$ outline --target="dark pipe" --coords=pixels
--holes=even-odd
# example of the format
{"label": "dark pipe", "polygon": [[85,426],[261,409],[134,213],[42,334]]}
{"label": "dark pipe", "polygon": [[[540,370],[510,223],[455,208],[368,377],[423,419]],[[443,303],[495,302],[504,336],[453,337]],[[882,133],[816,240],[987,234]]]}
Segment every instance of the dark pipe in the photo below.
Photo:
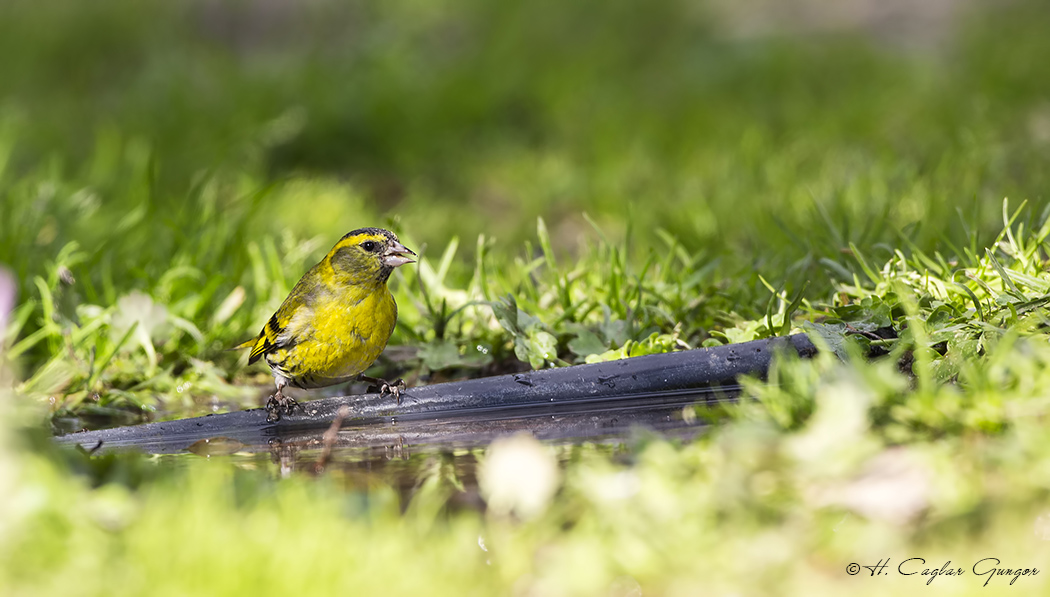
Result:
{"label": "dark pipe", "polygon": [[739,375],[765,373],[774,354],[781,349],[807,358],[818,351],[804,334],[790,336],[701,349],[637,357],[622,360],[415,387],[403,392],[400,407],[391,397],[372,394],[321,399],[302,403],[304,408],[275,422],[267,422],[265,409],[256,409],[127,427],[75,433],[55,438],[61,444],[78,444],[86,448],[132,446],[159,451],[178,451],[203,438],[223,436],[251,445],[310,429],[325,428],[333,421],[340,406],[348,405],[352,412],[345,424],[354,425],[462,417],[568,413],[642,402],[656,406],[695,403],[725,395],[717,389],[734,383]]}

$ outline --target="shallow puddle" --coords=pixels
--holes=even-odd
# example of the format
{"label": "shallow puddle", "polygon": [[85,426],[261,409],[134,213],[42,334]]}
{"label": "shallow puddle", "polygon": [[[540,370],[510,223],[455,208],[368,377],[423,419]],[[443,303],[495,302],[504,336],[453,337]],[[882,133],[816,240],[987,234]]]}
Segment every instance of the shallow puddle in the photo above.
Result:
{"label": "shallow puddle", "polygon": [[[696,419],[694,406],[625,409],[618,412],[596,412],[553,415],[539,414],[506,418],[400,421],[343,427],[325,438],[325,429],[286,435],[264,444],[249,444],[223,437],[201,439],[186,451],[199,457],[229,459],[236,465],[269,470],[278,477],[296,474],[319,475],[338,480],[349,492],[382,484],[395,490],[402,505],[407,505],[416,491],[430,480],[456,490],[448,492],[453,508],[482,508],[484,504],[478,492],[477,467],[485,448],[495,439],[518,433],[527,433],[553,447],[561,465],[580,452],[597,450],[612,455],[630,453],[630,445],[656,438],[689,439],[703,432],[705,425]],[[166,457],[184,459],[186,455]]]}
{"label": "shallow puddle", "polygon": [[[459,499],[471,502],[476,493],[476,466],[485,448],[495,439],[524,432],[553,447],[563,462],[578,450],[599,450],[615,454],[640,441],[653,438],[688,439],[702,433],[706,425],[697,408],[735,401],[735,388],[721,387],[647,395],[570,399],[561,402],[497,407],[456,408],[381,416],[351,417],[348,404],[333,417],[314,418],[312,427],[291,419],[277,424],[260,424],[266,414],[260,411],[246,411],[153,424],[148,435],[134,427],[62,436],[59,443],[79,443],[85,450],[128,450],[167,455],[161,459],[176,462],[194,458],[221,458],[243,468],[270,469],[275,475],[318,474],[341,478],[350,490],[381,483],[394,488],[406,498],[423,482],[435,476],[456,487]],[[317,412],[317,403],[304,403],[306,413]]]}

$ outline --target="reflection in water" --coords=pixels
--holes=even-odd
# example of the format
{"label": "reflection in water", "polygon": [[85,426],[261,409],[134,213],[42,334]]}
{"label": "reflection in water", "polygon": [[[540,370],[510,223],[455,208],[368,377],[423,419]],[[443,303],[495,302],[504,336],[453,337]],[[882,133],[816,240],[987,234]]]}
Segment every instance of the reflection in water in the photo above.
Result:
{"label": "reflection in water", "polygon": [[[484,449],[496,438],[524,432],[555,446],[561,462],[571,458],[575,446],[585,443],[613,454],[625,449],[623,444],[654,436],[686,439],[701,433],[705,426],[697,419],[694,405],[676,405],[656,408],[553,415],[537,414],[529,416],[435,420],[391,421],[384,424],[352,425],[335,429],[286,434],[263,445],[243,445],[234,457],[260,463],[260,455],[269,453],[269,460],[282,477],[296,472],[337,477],[351,490],[373,486],[378,482],[395,489],[404,505],[427,480],[456,488],[449,496],[453,506],[479,508],[483,503],[478,491],[477,466]],[[234,445],[226,441],[218,441],[219,446]]]}
{"label": "reflection in water", "polygon": [[198,440],[185,449],[189,452],[201,456],[206,456],[229,455],[240,451],[245,448],[245,444],[238,440],[233,438],[222,436],[217,436]]}
{"label": "reflection in water", "polygon": [[519,404],[507,407],[461,408],[360,417],[364,409],[344,407],[312,428],[293,420],[287,426],[259,423],[264,413],[248,411],[154,424],[146,427],[68,435],[57,439],[61,443],[81,443],[105,437],[103,451],[132,449],[155,454],[183,454],[174,458],[224,456],[239,466],[254,468],[274,467],[276,475],[319,474],[343,482],[350,491],[383,484],[399,493],[404,506],[415,492],[425,488],[447,492],[451,504],[478,508],[482,502],[477,489],[477,463],[485,448],[497,438],[524,433],[553,446],[562,461],[572,457],[581,444],[614,454],[641,437],[690,438],[702,432],[705,426],[702,407],[735,401],[735,387],[726,386],[637,395],[569,399],[559,403]]}

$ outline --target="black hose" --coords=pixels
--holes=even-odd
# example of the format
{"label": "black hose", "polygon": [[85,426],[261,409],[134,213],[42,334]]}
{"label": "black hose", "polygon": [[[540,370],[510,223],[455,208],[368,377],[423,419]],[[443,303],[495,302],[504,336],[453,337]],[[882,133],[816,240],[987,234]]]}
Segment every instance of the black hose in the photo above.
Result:
{"label": "black hose", "polygon": [[780,350],[811,358],[818,351],[804,334],[786,337],[590,364],[416,387],[404,391],[399,406],[392,397],[373,394],[327,398],[302,403],[303,408],[270,423],[263,408],[193,418],[70,434],[55,439],[61,444],[78,444],[86,448],[136,447],[152,452],[180,451],[200,439],[221,436],[247,444],[256,444],[330,426],[343,404],[351,408],[345,426],[423,422],[430,420],[465,419],[562,415],[623,409],[670,407],[722,399],[738,390],[736,380],[740,375],[765,373],[774,354]]}

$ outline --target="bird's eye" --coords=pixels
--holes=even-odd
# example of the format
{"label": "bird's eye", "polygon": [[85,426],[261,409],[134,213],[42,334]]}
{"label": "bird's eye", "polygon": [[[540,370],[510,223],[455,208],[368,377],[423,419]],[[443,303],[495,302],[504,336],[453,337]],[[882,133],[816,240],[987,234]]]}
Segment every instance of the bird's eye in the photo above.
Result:
{"label": "bird's eye", "polygon": [[374,241],[367,241],[361,244],[361,246],[367,251],[371,251],[370,252],[375,250],[377,245]]}

